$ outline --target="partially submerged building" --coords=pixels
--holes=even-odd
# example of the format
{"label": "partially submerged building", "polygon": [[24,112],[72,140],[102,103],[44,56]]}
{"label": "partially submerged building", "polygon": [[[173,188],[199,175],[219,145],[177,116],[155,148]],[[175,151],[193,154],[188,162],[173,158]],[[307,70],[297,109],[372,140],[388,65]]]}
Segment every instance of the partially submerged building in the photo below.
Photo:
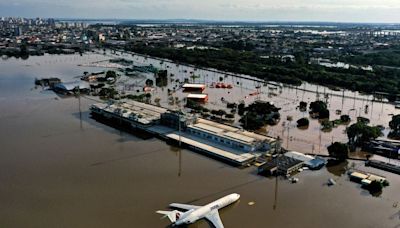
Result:
{"label": "partially submerged building", "polygon": [[350,180],[361,184],[365,186],[366,186],[372,183],[372,181],[377,181],[382,182],[386,180],[386,178],[384,177],[373,174],[368,173],[359,171],[355,171],[349,173]]}
{"label": "partially submerged building", "polygon": [[131,127],[138,127],[143,128],[151,126],[155,124],[160,124],[160,119],[162,114],[167,112],[167,109],[139,102],[133,101],[127,101],[125,102],[118,102],[107,104],[101,103],[97,104],[93,104],[90,108],[93,114],[97,114],[110,119],[112,118],[127,122],[133,126]]}
{"label": "partially submerged building", "polygon": [[204,139],[221,144],[225,146],[230,147],[247,152],[272,152],[275,148],[276,143],[276,139],[266,136],[250,132],[234,127],[200,118],[198,118],[195,124],[187,126],[186,131],[191,134]]}
{"label": "partially submerged building", "polygon": [[196,92],[201,93],[205,90],[206,86],[203,84],[191,84],[187,83],[182,86],[183,90],[183,92]]}
{"label": "partially submerged building", "polygon": [[300,160],[282,155],[283,156],[278,156],[269,161],[265,162],[258,167],[258,174],[263,175],[269,176],[270,175],[289,175],[297,171],[303,166],[304,162]]}
{"label": "partially submerged building", "polygon": [[369,152],[391,158],[396,158],[396,159],[400,158],[400,141],[396,140],[384,139],[375,139],[377,140],[372,140],[364,145],[363,148],[364,149]]}
{"label": "partially submerged building", "polygon": [[199,118],[195,115],[185,114],[179,111],[175,111],[135,101],[128,101],[124,102],[117,102],[106,104],[102,103],[92,105],[90,109],[93,116],[99,116],[103,119],[109,120],[116,124],[125,128],[134,129],[140,129],[173,143],[179,142],[180,145],[185,146],[197,151],[219,158],[236,165],[245,165],[254,161],[257,155],[274,152],[276,145],[276,140],[270,137],[246,131],[239,128]]}
{"label": "partially submerged building", "polygon": [[287,157],[295,158],[295,159],[303,161],[305,166],[311,169],[319,169],[323,167],[326,163],[325,159],[320,158],[294,151],[290,151],[283,154]]}
{"label": "partially submerged building", "polygon": [[80,92],[86,92],[90,91],[90,84],[84,81],[75,81],[73,82],[69,82],[59,83],[54,85],[53,88],[54,91],[60,93],[71,93],[79,89]]}
{"label": "partially submerged building", "polygon": [[208,94],[188,94],[187,99],[187,100],[191,100],[197,102],[204,103],[208,102]]}

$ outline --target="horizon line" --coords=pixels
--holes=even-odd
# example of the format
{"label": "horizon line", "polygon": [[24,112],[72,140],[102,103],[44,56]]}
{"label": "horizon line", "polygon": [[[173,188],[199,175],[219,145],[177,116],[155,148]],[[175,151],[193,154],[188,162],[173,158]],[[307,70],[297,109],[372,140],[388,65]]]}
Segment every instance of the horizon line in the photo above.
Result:
{"label": "horizon line", "polygon": [[311,20],[293,20],[287,19],[264,20],[242,19],[237,20],[229,19],[205,19],[183,18],[168,18],[164,19],[158,18],[148,18],[144,19],[136,18],[104,18],[66,17],[35,17],[13,16],[0,16],[0,17],[4,17],[34,19],[38,18],[45,19],[63,20],[90,21],[96,20],[103,21],[138,21],[147,22],[180,22],[180,21],[188,23],[192,22],[204,22],[211,23],[209,22],[220,23],[246,23],[253,24],[260,23],[258,24],[264,23],[268,24],[273,23],[294,23],[321,24],[353,24],[376,25],[400,25],[400,22],[371,22],[349,21],[345,21]]}

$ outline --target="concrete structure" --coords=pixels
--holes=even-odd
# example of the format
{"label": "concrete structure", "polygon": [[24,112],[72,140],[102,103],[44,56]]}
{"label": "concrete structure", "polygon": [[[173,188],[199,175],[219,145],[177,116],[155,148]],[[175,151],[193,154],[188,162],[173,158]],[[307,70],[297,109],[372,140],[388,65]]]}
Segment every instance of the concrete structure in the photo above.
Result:
{"label": "concrete structure", "polygon": [[150,126],[154,124],[158,124],[160,122],[161,114],[167,112],[167,109],[162,108],[134,101],[129,101],[125,102],[108,104],[101,103],[92,105],[89,109],[94,113],[99,114],[105,117],[110,118],[117,118],[129,122],[134,127],[143,127]]}
{"label": "concrete structure", "polygon": [[232,164],[242,166],[250,163],[255,160],[257,152],[262,153],[271,152],[271,147],[274,147],[276,140],[269,137],[249,132],[230,126],[210,121],[163,108],[134,101],[125,101],[106,104],[102,103],[92,105],[90,109],[93,116],[99,116],[116,124],[125,128],[134,129],[139,129],[163,139],[175,142],[180,141],[182,145],[194,150],[228,162]]}
{"label": "concrete structure", "polygon": [[284,154],[287,157],[295,158],[296,159],[304,162],[305,163],[303,164],[311,169],[319,169],[323,167],[326,163],[326,162],[324,159],[320,158],[294,151],[290,151]]}
{"label": "concrete structure", "polygon": [[196,119],[195,115],[184,114],[179,112],[180,111],[167,111],[169,112],[162,113],[161,116],[161,124],[177,130],[181,129],[181,131],[185,131],[187,127],[187,125],[195,123]]}
{"label": "concrete structure", "polygon": [[370,160],[365,163],[366,166],[369,166],[383,170],[398,174],[400,174],[400,166],[398,165],[393,164],[384,162],[382,161],[374,160]]}
{"label": "concrete structure", "polygon": [[211,145],[206,142],[194,139],[185,135],[179,135],[179,131],[174,133],[165,135],[170,139],[171,139],[177,142],[181,140],[181,144],[185,145],[191,149],[210,155],[210,156],[225,160],[232,164],[242,166],[250,163],[255,160],[256,156],[249,153],[233,153],[232,151],[218,147],[219,146]]}
{"label": "concrete structure", "polygon": [[377,181],[382,182],[386,180],[386,178],[384,177],[368,173],[367,173],[356,171],[349,173],[350,180],[360,183],[363,185],[368,185],[373,181]]}
{"label": "concrete structure", "polygon": [[304,163],[301,161],[297,159],[289,157],[283,156],[279,156],[275,158],[262,164],[258,167],[258,174],[265,175],[271,175],[275,174],[282,175],[289,175],[296,171],[302,167]]}
{"label": "concrete structure", "polygon": [[187,127],[186,131],[189,133],[198,137],[206,139],[213,142],[217,142],[226,146],[241,150],[247,152],[270,152],[275,148],[276,140],[270,137],[242,130],[241,129],[207,120],[200,118],[198,118],[196,123]]}
{"label": "concrete structure", "polygon": [[189,94],[187,97],[188,100],[192,100],[198,102],[203,102],[203,103],[208,101],[208,94]]}
{"label": "concrete structure", "polygon": [[185,93],[186,92],[190,92],[194,91],[196,92],[200,92],[200,93],[204,91],[206,87],[204,84],[184,84],[182,87]]}
{"label": "concrete structure", "polygon": [[53,89],[58,92],[67,92],[65,93],[71,92],[77,88],[79,88],[81,91],[86,90],[90,90],[90,86],[87,82],[83,81],[73,81],[75,82],[71,82],[59,83],[54,85]]}

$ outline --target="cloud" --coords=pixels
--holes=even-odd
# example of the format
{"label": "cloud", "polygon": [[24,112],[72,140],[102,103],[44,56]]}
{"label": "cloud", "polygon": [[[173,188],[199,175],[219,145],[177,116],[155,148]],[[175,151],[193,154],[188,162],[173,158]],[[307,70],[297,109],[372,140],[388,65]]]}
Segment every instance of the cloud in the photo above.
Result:
{"label": "cloud", "polygon": [[396,22],[400,22],[400,7],[399,0],[282,0],[164,0],[71,0],[67,1],[53,0],[14,0],[11,4],[9,0],[0,0],[0,15],[8,16],[21,16],[34,17],[38,16],[49,17],[73,17],[96,18],[133,18],[144,19],[191,18],[195,19],[240,20],[296,20],[325,21]]}

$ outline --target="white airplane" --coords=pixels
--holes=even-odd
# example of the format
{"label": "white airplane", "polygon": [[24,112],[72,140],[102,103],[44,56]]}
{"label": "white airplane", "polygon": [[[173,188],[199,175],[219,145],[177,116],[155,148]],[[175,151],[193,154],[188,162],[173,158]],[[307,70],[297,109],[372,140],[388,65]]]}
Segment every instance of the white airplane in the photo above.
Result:
{"label": "white airplane", "polygon": [[162,214],[166,215],[163,217],[168,217],[172,223],[173,226],[186,225],[191,224],[199,220],[204,218],[208,220],[217,228],[224,228],[223,224],[219,216],[218,210],[231,204],[239,200],[240,196],[239,194],[233,193],[208,204],[204,206],[198,206],[185,204],[173,203],[168,206],[173,208],[177,208],[187,210],[186,212],[182,212],[177,210],[169,211],[156,211],[156,213]]}

